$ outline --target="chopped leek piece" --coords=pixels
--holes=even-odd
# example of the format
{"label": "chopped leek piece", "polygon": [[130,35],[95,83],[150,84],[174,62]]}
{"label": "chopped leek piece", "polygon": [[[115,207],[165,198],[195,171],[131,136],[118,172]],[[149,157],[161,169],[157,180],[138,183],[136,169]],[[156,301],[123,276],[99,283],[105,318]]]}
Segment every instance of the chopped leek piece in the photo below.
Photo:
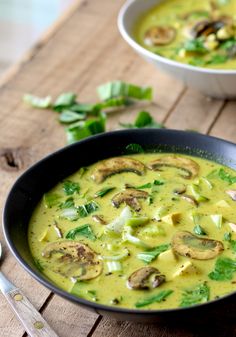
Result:
{"label": "chopped leek piece", "polygon": [[122,271],[123,268],[122,267],[121,263],[118,261],[107,261],[106,264],[109,272],[112,272],[110,273],[115,272]]}
{"label": "chopped leek piece", "polygon": [[64,109],[65,108],[69,107],[74,103],[75,103],[76,98],[76,94],[71,92],[67,92],[62,94],[58,97],[53,105],[53,107],[56,111],[60,111]]}
{"label": "chopped leek piece", "polygon": [[222,214],[215,214],[210,216],[213,222],[216,226],[216,227],[220,229],[222,226],[223,218]]}
{"label": "chopped leek piece", "polygon": [[117,254],[115,254],[111,256],[101,256],[103,260],[113,261],[117,261],[122,260],[129,256],[129,254],[130,254],[128,249],[126,248],[125,247],[124,252]]}
{"label": "chopped leek piece", "polygon": [[49,96],[42,98],[29,94],[25,94],[23,97],[23,101],[27,103],[33,107],[41,109],[46,109],[50,107],[52,102],[51,96]]}
{"label": "chopped leek piece", "polygon": [[109,224],[106,227],[106,232],[108,231],[112,231],[116,233],[121,233],[125,224],[128,219],[132,217],[132,213],[129,207],[127,205],[122,211],[120,215],[120,216],[115,219]]}
{"label": "chopped leek piece", "polygon": [[135,227],[146,224],[149,220],[149,218],[147,217],[133,217],[128,219],[127,219],[125,224],[126,226]]}
{"label": "chopped leek piece", "polygon": [[206,197],[200,194],[199,186],[195,184],[191,184],[189,187],[191,192],[197,201],[200,202],[208,201],[209,199]]}

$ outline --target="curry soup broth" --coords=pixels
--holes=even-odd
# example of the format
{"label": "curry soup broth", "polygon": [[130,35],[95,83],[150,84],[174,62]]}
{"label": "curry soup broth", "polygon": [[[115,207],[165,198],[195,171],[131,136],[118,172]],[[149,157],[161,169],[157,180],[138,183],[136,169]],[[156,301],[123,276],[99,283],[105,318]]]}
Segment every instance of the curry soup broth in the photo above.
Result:
{"label": "curry soup broth", "polygon": [[[201,0],[197,1],[193,0],[166,0],[157,5],[139,18],[134,29],[134,35],[138,43],[147,49],[161,56],[184,63],[196,66],[220,69],[236,69],[236,17],[234,13],[236,13],[236,0],[231,0],[221,1]],[[153,43],[150,40],[150,28],[161,27],[174,30],[168,41],[168,31],[161,31],[163,40],[160,41],[156,39]],[[158,38],[157,33],[152,32],[152,38]]]}
{"label": "curry soup broth", "polygon": [[[235,202],[225,191],[236,187],[219,177],[219,172],[226,172],[232,176],[236,175],[234,171],[213,162],[198,158],[179,155],[175,157],[171,154],[140,154],[119,158],[137,160],[146,165],[154,160],[164,160],[168,158],[186,159],[194,162],[199,167],[199,171],[194,178],[186,179],[188,172],[175,167],[162,166],[155,170],[145,168],[145,172],[142,176],[132,172],[118,173],[108,177],[102,182],[97,183],[91,178],[100,163],[93,164],[85,170],[77,172],[53,188],[39,203],[33,213],[29,226],[29,243],[32,254],[37,264],[46,276],[61,288],[88,300],[103,304],[131,308],[139,307],[138,302],[167,291],[173,291],[161,300],[139,306],[145,309],[165,309],[183,306],[183,295],[186,289],[194,289],[200,284],[208,286],[209,296],[189,305],[196,304],[222,296],[235,290],[236,275],[229,280],[213,280],[207,275],[212,271],[218,258],[223,257],[236,258],[231,244],[236,235],[230,226],[236,222]],[[78,270],[72,272],[66,256],[62,254],[59,249],[48,245],[66,241],[88,245],[99,260],[92,268],[99,268],[90,279],[79,280]],[[173,246],[173,236],[177,233],[188,231],[198,238],[218,240],[225,250],[218,252],[215,257],[202,260],[185,256]],[[124,222],[117,233],[111,225],[125,210],[131,213],[131,218],[144,219],[142,224],[131,225],[129,234],[138,239],[138,243],[131,240],[126,235]],[[145,290],[133,285],[130,278],[135,271],[145,268],[155,267],[160,272],[142,280]],[[97,209],[86,216],[68,220],[71,210],[95,201]],[[135,198],[135,204],[128,199],[119,201],[120,205],[114,205],[115,196],[122,191],[131,191],[136,190],[146,192],[143,198]],[[163,245],[167,247],[149,263],[137,257],[141,254]],[[85,233],[81,232],[74,236],[73,240],[65,238],[69,231],[82,225],[89,225],[89,234],[86,226]],[[72,194],[65,195],[65,181],[80,183],[79,188]],[[101,197],[94,197],[96,192],[108,187],[115,188]],[[155,275],[160,282],[159,276],[164,274],[164,281],[154,285]],[[86,265],[80,269],[81,275],[94,272],[86,271]],[[196,234],[196,226],[203,230],[205,235]],[[67,264],[66,269],[61,268],[63,263]],[[51,253],[45,255],[45,249]],[[115,270],[110,266],[115,263]],[[103,224],[96,222],[102,219]],[[47,204],[48,197],[51,204]]]}

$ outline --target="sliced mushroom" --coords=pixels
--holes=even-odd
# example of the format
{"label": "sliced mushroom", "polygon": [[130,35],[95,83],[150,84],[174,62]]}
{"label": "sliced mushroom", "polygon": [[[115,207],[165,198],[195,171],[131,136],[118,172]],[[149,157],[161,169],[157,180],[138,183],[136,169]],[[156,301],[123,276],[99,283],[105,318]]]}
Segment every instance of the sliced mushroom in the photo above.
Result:
{"label": "sliced mushroom", "polygon": [[132,172],[136,174],[142,176],[145,172],[145,166],[139,161],[134,159],[123,157],[117,157],[109,159],[103,161],[96,166],[94,172],[92,176],[92,178],[96,183],[100,183],[104,181],[109,177],[115,174],[121,173],[124,172]]}
{"label": "sliced mushroom", "polygon": [[226,192],[225,190],[226,194],[228,194],[233,201],[236,201],[236,190],[226,190]]}
{"label": "sliced mushroom", "polygon": [[219,241],[210,239],[200,238],[187,231],[178,232],[173,236],[171,244],[174,251],[180,255],[183,256],[189,257],[193,259],[202,260],[206,260],[214,258],[221,253],[224,249],[223,244]]}
{"label": "sliced mushroom", "polygon": [[94,221],[103,225],[106,225],[107,223],[103,218],[103,216],[101,215],[93,215],[92,218]]}
{"label": "sliced mushroom", "polygon": [[176,35],[176,31],[175,28],[168,26],[153,26],[147,30],[145,34],[144,41],[147,46],[160,46],[170,44],[174,39]]}
{"label": "sliced mushroom", "polygon": [[199,169],[199,165],[194,161],[188,158],[181,157],[172,155],[174,156],[164,156],[154,160],[148,164],[148,168],[155,171],[160,169],[160,167],[173,167],[181,170],[185,172],[186,174],[180,176],[186,179],[190,179],[195,177],[198,175]]}
{"label": "sliced mushroom", "polygon": [[140,211],[140,205],[138,199],[147,199],[149,195],[148,193],[142,190],[139,190],[130,188],[128,189],[116,194],[112,199],[112,203],[114,207],[119,208],[119,206],[123,203],[127,204],[128,205],[133,209],[136,211]]}
{"label": "sliced mushroom", "polygon": [[193,24],[195,25],[191,27],[189,34],[192,38],[197,38],[202,36],[206,36],[205,37],[211,34],[215,34],[218,30],[224,26],[225,26],[225,22],[220,20],[213,20],[215,21],[209,20],[203,20]]}
{"label": "sliced mushroom", "polygon": [[156,288],[160,286],[161,284],[165,282],[165,275],[162,275],[159,270],[153,267],[144,267],[137,270],[130,275],[128,279],[128,287],[135,290],[150,289]]}
{"label": "sliced mushroom", "polygon": [[185,194],[183,194],[182,196],[181,194],[181,199],[182,199],[188,202],[194,206],[198,206],[198,202],[197,201],[193,196]]}
{"label": "sliced mushroom", "polygon": [[103,264],[96,253],[92,249],[86,245],[79,242],[71,241],[59,241],[50,243],[43,248],[42,256],[46,259],[48,259],[49,266],[53,271],[62,275],[66,277],[71,278],[78,280],[87,280],[92,279],[100,275],[102,271]]}
{"label": "sliced mushroom", "polygon": [[177,195],[180,195],[186,192],[186,186],[184,185],[181,185],[177,186],[175,189],[174,187],[173,193]]}

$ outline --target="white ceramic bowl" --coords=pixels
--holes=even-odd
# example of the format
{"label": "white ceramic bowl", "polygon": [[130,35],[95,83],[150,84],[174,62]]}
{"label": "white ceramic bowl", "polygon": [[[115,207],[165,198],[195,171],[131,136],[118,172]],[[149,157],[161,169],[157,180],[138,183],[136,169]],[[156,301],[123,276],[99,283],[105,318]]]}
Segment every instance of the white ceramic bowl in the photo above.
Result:
{"label": "white ceramic bowl", "polygon": [[236,70],[225,70],[202,68],[180,63],[157,55],[147,50],[137,43],[133,36],[133,28],[138,18],[144,13],[154,6],[163,1],[164,0],[128,0],[121,9],[118,18],[118,26],[121,34],[127,43],[139,54],[146,60],[162,70],[170,74],[183,82],[187,85],[200,91],[204,94],[210,96],[223,99],[230,98],[236,98]]}

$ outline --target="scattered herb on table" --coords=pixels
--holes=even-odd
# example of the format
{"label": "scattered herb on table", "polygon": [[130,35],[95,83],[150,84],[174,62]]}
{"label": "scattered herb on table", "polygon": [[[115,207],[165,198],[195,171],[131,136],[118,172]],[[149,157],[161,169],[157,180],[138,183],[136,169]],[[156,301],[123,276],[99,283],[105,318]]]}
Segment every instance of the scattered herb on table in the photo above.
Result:
{"label": "scattered herb on table", "polygon": [[[66,125],[67,142],[72,143],[92,135],[102,133],[106,131],[106,122],[107,118],[106,114],[106,110],[112,110],[127,107],[138,101],[145,100],[152,101],[153,91],[151,87],[142,87],[120,81],[114,81],[99,86],[97,90],[100,100],[99,102],[92,104],[78,102],[76,93],[70,92],[62,93],[53,104],[51,97],[49,96],[42,98],[29,94],[25,94],[23,98],[24,101],[33,107],[44,109],[51,109],[59,113],[59,122]],[[145,111],[141,111],[133,124],[120,124],[124,127],[133,128],[141,128],[145,127],[158,128],[163,128],[164,126],[156,122],[149,113]]]}

